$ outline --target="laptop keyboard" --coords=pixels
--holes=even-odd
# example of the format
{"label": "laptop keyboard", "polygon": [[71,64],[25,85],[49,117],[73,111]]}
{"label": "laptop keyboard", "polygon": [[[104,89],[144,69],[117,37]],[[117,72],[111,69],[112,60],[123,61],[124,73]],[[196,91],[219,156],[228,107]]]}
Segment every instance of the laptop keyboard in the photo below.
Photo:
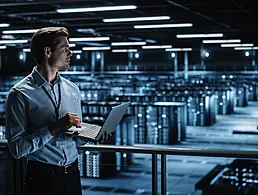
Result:
{"label": "laptop keyboard", "polygon": [[79,134],[80,135],[91,138],[92,139],[96,139],[97,136],[101,128],[101,126],[94,125],[85,123],[83,123],[81,124],[82,128],[79,128],[77,129]]}

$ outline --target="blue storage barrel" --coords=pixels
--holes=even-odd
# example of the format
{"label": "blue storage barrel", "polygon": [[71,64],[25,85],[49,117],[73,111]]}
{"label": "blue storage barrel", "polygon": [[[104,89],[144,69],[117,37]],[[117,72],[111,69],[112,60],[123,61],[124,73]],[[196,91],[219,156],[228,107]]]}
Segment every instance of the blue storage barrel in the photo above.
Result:
{"label": "blue storage barrel", "polygon": [[[132,164],[133,160],[133,154],[122,153],[118,152],[101,152],[83,151],[79,151],[79,165],[80,175],[83,177],[102,178],[113,177],[117,175],[124,167]],[[126,115],[122,119],[116,130],[111,137],[110,137],[101,144],[122,145],[133,145],[134,143],[133,121],[134,117]],[[103,125],[105,116],[92,116],[84,117],[82,121],[92,124]],[[106,104],[107,107],[111,105]]]}
{"label": "blue storage barrel", "polygon": [[235,90],[231,88],[219,87],[218,86],[215,90],[215,99],[216,113],[219,114],[225,115],[230,114],[233,112],[234,104],[235,100],[234,102],[235,97],[234,92]]}
{"label": "blue storage barrel", "polygon": [[130,105],[135,108],[135,139],[136,143],[161,144],[174,144],[179,142],[185,139],[186,133],[186,112],[185,103],[175,102],[157,102],[149,104],[145,104],[136,102],[134,102]]}
{"label": "blue storage barrel", "polygon": [[238,84],[235,86],[236,90],[236,106],[239,107],[244,107],[248,105],[248,89],[247,85],[244,84],[240,85],[242,84]]}

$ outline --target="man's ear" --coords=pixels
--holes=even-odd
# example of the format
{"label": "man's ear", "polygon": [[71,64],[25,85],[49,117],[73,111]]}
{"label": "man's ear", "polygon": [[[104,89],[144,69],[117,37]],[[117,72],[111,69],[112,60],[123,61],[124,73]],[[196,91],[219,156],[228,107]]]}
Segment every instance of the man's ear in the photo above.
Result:
{"label": "man's ear", "polygon": [[45,57],[50,58],[51,54],[51,50],[50,47],[44,47],[44,53]]}

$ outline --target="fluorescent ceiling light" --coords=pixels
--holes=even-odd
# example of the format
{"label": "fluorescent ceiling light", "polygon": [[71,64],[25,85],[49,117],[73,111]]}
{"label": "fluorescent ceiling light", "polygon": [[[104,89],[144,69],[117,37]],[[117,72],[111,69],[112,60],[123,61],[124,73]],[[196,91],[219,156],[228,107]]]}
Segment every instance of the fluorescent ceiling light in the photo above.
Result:
{"label": "fluorescent ceiling light", "polygon": [[258,47],[236,47],[233,49],[238,50],[258,50]]}
{"label": "fluorescent ceiling light", "polygon": [[115,49],[111,51],[114,52],[118,52],[116,53],[121,52],[137,52],[137,49]]}
{"label": "fluorescent ceiling light", "polygon": [[38,31],[40,29],[30,29],[28,30],[10,30],[2,31],[3,34],[21,34],[30,33],[34,33]]}
{"label": "fluorescent ceiling light", "polygon": [[223,34],[221,33],[212,33],[210,34],[179,34],[175,36],[178,38],[199,38],[214,37],[223,37]]}
{"label": "fluorescent ceiling light", "polygon": [[142,39],[141,38],[133,37],[128,37],[129,40],[136,41],[142,41]]}
{"label": "fluorescent ceiling light", "polygon": [[77,45],[75,44],[69,44],[69,47],[75,47]]}
{"label": "fluorescent ceiling light", "polygon": [[0,27],[9,27],[10,25],[11,24],[4,23],[0,23]]}
{"label": "fluorescent ceiling light", "polygon": [[221,44],[221,47],[251,47],[254,45],[251,43],[249,44]]}
{"label": "fluorescent ceiling light", "polygon": [[90,28],[87,28],[83,29],[77,29],[76,31],[78,32],[91,34],[95,34],[95,30]]}
{"label": "fluorescent ceiling light", "polygon": [[17,43],[26,43],[29,41],[27,40],[0,40],[0,44],[4,44]]}
{"label": "fluorescent ceiling light", "polygon": [[156,41],[154,40],[148,39],[144,40],[149,43],[156,43]]}
{"label": "fluorescent ceiling light", "polygon": [[239,39],[233,39],[229,40],[205,40],[201,41],[205,44],[214,43],[239,43],[242,41]]}
{"label": "fluorescent ceiling light", "polygon": [[69,41],[73,42],[74,41],[103,41],[110,40],[110,37],[85,37],[81,38],[69,38]]}
{"label": "fluorescent ceiling light", "polygon": [[74,54],[78,54],[83,52],[80,50],[74,50],[70,51]]}
{"label": "fluorescent ceiling light", "polygon": [[135,25],[134,28],[137,29],[141,29],[152,28],[150,29],[155,28],[166,28],[181,27],[190,27],[194,26],[190,23],[183,23],[181,24],[165,24],[149,25]]}
{"label": "fluorescent ceiling light", "polygon": [[31,52],[30,48],[25,48],[24,47],[23,52]]}
{"label": "fluorescent ceiling light", "polygon": [[0,49],[6,49],[6,46],[0,46]]}
{"label": "fluorescent ceiling light", "polygon": [[123,46],[138,45],[146,45],[146,42],[114,42],[110,44],[113,46]]}
{"label": "fluorescent ceiling light", "polygon": [[110,50],[110,47],[83,47],[82,50],[91,51],[105,50]]}
{"label": "fluorescent ceiling light", "polygon": [[89,12],[106,11],[123,10],[127,10],[136,9],[137,7],[133,5],[128,5],[124,6],[112,6],[100,7],[96,7],[80,8],[63,9],[57,9],[56,11],[59,13],[67,13],[84,12]]}
{"label": "fluorescent ceiling light", "polygon": [[163,49],[172,48],[172,45],[155,45],[151,46],[142,46],[142,49]]}
{"label": "fluorescent ceiling light", "polygon": [[12,35],[3,35],[0,37],[4,40],[14,40],[16,38]]}
{"label": "fluorescent ceiling light", "polygon": [[192,48],[172,48],[170,49],[166,49],[166,51],[192,51]]}
{"label": "fluorescent ceiling light", "polygon": [[124,22],[139,21],[145,21],[160,20],[168,20],[171,18],[168,16],[156,16],[154,17],[141,17],[125,18],[117,18],[103,19],[103,22]]}

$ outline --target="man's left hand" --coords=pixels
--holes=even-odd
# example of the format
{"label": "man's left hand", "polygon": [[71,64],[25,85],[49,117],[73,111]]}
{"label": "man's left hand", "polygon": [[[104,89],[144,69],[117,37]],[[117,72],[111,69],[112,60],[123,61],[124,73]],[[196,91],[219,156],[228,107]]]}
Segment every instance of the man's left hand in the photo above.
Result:
{"label": "man's left hand", "polygon": [[109,139],[107,138],[112,136],[112,133],[109,133],[107,130],[101,137],[100,139],[102,144],[106,139]]}

